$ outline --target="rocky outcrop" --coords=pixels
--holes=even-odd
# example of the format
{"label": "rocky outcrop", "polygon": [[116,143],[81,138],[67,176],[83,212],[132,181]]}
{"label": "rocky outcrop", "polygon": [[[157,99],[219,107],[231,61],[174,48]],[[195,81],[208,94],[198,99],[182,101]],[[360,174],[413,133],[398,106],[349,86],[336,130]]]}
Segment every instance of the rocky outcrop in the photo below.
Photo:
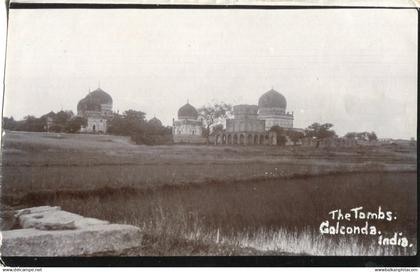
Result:
{"label": "rocky outcrop", "polygon": [[16,216],[21,228],[1,232],[2,236],[1,254],[4,256],[87,256],[108,253],[115,255],[131,248],[140,247],[142,239],[142,234],[139,228],[130,225],[112,224],[106,221],[84,217],[80,215],[64,211],[58,207],[42,206],[27,209],[17,210]]}

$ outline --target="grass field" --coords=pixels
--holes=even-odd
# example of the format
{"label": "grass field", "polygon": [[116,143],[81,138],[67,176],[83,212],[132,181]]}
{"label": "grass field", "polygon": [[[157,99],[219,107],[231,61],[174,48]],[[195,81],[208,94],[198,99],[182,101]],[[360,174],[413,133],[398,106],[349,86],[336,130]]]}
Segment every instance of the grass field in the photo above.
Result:
{"label": "grass field", "polygon": [[386,223],[380,222],[374,223],[385,233],[401,231],[414,241],[416,236],[417,217],[416,174],[416,149],[408,146],[390,146],[325,149],[297,147],[243,146],[190,146],[186,145],[148,146],[133,145],[127,138],[104,135],[79,135],[8,132],[3,140],[2,165],[2,202],[17,207],[36,205],[60,205],[63,209],[98,218],[140,226],[146,233],[145,244],[127,255],[273,255],[296,254],[327,255],[403,255],[416,253],[417,244],[410,248],[377,245],[377,237],[343,236],[321,236],[318,230],[320,222],[328,218],[328,212],[337,208],[347,209],[362,206],[373,211],[380,206],[398,213],[398,220]]}

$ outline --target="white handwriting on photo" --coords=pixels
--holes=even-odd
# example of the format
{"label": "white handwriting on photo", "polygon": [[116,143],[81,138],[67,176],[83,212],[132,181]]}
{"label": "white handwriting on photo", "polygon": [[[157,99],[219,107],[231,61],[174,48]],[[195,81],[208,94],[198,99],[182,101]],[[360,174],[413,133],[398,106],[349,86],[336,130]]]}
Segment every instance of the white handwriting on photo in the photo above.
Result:
{"label": "white handwriting on photo", "polygon": [[[336,209],[329,212],[329,219],[324,221],[320,225],[319,230],[322,235],[367,235],[378,236],[378,244],[383,246],[392,245],[390,246],[411,247],[414,245],[409,242],[407,237],[403,236],[403,232],[394,231],[391,235],[382,233],[374,223],[377,223],[381,221],[390,222],[397,220],[397,216],[391,211],[383,210],[380,205],[376,211],[366,211],[362,206],[353,208],[348,211],[344,211],[341,209]],[[364,222],[361,225],[360,222]]]}

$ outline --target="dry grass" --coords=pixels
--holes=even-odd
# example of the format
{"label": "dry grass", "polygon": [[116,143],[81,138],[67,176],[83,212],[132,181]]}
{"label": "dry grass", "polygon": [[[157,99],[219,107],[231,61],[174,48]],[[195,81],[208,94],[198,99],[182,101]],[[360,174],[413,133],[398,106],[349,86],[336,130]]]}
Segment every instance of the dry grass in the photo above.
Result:
{"label": "dry grass", "polygon": [[[344,236],[331,237],[319,235],[317,231],[320,223],[328,217],[328,212],[339,207],[346,210],[360,205],[373,212],[380,206],[384,209],[390,209],[400,216],[397,221],[391,222],[373,222],[384,233],[391,234],[395,231],[401,231],[415,242],[416,234],[416,195],[410,193],[416,190],[416,173],[364,173],[304,178],[261,180],[226,183],[208,183],[189,186],[168,186],[153,190],[141,190],[130,192],[109,189],[108,193],[101,193],[62,195],[44,195],[38,204],[59,205],[70,211],[115,222],[137,225],[147,233],[156,236],[154,250],[155,254],[170,255],[186,254],[174,246],[180,239],[207,244],[220,244],[228,248],[249,248],[272,254],[349,255],[389,255],[414,254],[416,247],[401,251],[396,247],[381,247],[377,245],[377,236],[368,237]],[[223,255],[227,253],[222,251],[214,254]],[[172,251],[164,250],[168,246]]]}
{"label": "dry grass", "polygon": [[406,251],[391,247],[378,247],[377,238],[367,239],[353,236],[335,237],[319,236],[317,230],[321,221],[327,219],[329,211],[337,208],[348,209],[359,206],[373,211],[379,206],[396,211],[400,218],[392,223],[379,223],[375,225],[387,234],[397,230],[403,232],[415,241],[417,224],[416,197],[416,150],[405,147],[365,147],[335,150],[322,150],[307,148],[281,148],[262,146],[158,146],[150,147],[133,145],[124,138],[108,136],[76,135],[50,136],[33,133],[12,133],[5,136],[2,167],[2,201],[19,206],[44,205],[60,205],[63,209],[115,222],[132,224],[142,227],[149,238],[140,250],[128,253],[132,255],[269,255],[299,254],[322,255],[401,255],[414,254],[416,246]]}

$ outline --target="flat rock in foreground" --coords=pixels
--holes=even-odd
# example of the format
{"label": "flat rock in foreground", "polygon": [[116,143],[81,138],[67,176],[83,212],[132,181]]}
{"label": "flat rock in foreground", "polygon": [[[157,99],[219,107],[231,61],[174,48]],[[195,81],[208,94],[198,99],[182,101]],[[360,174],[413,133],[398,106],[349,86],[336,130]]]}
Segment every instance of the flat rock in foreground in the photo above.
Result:
{"label": "flat rock in foreground", "polygon": [[140,247],[142,239],[142,234],[139,228],[130,225],[116,224],[110,224],[106,221],[90,218],[86,218],[76,214],[63,211],[58,207],[49,207],[45,206],[21,210],[16,213],[22,228],[1,232],[2,236],[1,255],[6,256],[85,256],[108,253],[115,255],[131,248]]}
{"label": "flat rock in foreground", "polygon": [[82,229],[84,226],[95,225],[109,224],[109,222],[93,218],[89,218],[81,216],[77,214],[72,213],[60,210],[52,210],[44,213],[22,214],[19,218],[19,222],[22,228],[34,228],[42,230],[53,230],[76,229]]}
{"label": "flat rock in foreground", "polygon": [[109,252],[114,254],[132,248],[139,246],[142,236],[138,228],[130,225],[110,224],[105,225],[92,225],[82,229],[45,231],[31,228],[25,229],[20,229],[3,232],[2,251],[2,256],[75,256],[92,255]]}

